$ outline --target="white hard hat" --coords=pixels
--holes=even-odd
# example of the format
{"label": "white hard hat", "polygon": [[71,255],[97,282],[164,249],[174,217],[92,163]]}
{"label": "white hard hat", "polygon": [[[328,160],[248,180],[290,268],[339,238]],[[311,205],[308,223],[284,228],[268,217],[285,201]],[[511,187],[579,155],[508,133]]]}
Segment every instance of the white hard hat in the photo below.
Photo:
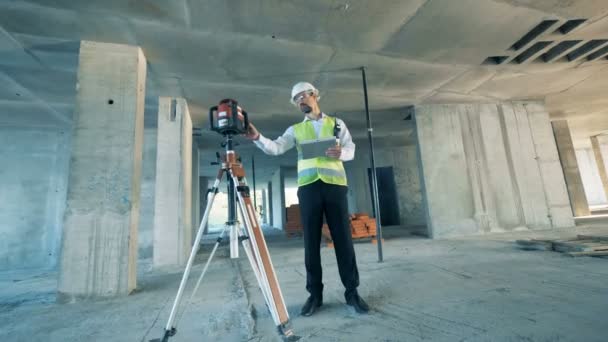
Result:
{"label": "white hard hat", "polygon": [[296,95],[302,92],[307,91],[311,91],[317,96],[317,100],[321,99],[320,98],[319,92],[311,83],[305,82],[297,82],[293,87],[291,93],[291,97],[290,99],[291,103],[295,105],[294,98]]}

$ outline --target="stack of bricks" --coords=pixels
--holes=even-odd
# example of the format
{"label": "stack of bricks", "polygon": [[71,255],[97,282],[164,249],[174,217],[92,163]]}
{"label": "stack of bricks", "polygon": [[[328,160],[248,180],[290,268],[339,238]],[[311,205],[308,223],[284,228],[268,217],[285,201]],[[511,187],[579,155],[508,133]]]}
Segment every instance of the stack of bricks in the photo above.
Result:
{"label": "stack of bricks", "polygon": [[370,218],[366,221],[366,225],[368,232],[368,234],[373,237],[377,236],[376,235],[377,226],[375,218]]}
{"label": "stack of bricks", "polygon": [[[350,225],[352,237],[353,239],[357,239],[372,238],[371,242],[375,244],[376,230],[376,222],[374,218],[370,218],[368,214],[362,213],[358,213],[350,216]],[[333,244],[328,226],[324,223],[322,230],[322,236],[326,239],[328,247],[333,248]]]}
{"label": "stack of bricks", "polygon": [[288,237],[298,236],[302,236],[303,228],[301,222],[301,217],[299,205],[295,204],[286,209],[287,221],[285,231]]}
{"label": "stack of bricks", "polygon": [[359,238],[365,238],[369,236],[368,233],[367,228],[365,224],[365,221],[356,217],[353,220],[352,218],[350,224],[351,228],[352,238],[356,239]]}
{"label": "stack of bricks", "polygon": [[353,239],[359,238],[376,237],[376,223],[374,218],[370,218],[368,214],[362,213],[357,213],[351,216],[351,230]]}
{"label": "stack of bricks", "polygon": [[322,235],[327,241],[331,241],[332,240],[328,225],[325,222],[322,227]]}

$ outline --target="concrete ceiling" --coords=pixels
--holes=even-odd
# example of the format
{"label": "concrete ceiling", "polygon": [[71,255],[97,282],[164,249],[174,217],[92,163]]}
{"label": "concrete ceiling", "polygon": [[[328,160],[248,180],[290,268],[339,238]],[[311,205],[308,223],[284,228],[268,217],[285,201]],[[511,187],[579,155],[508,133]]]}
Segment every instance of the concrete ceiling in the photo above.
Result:
{"label": "concrete ceiling", "polygon": [[[367,66],[371,107],[376,134],[380,144],[407,143],[412,132],[410,123],[403,120],[411,104],[432,103],[489,102],[512,99],[545,99],[553,118],[569,118],[576,145],[585,147],[589,136],[608,131],[607,99],[608,60],[604,57],[588,62],[585,56],[569,63],[563,56],[548,64],[537,58],[564,40],[582,40],[570,52],[591,39],[608,39],[608,1],[522,0],[426,0],[397,1],[389,0],[302,1],[260,0],[238,1],[212,0],[108,0],[104,1],[36,0],[22,1],[2,0],[0,7],[0,109],[9,124],[26,123],[43,127],[69,125],[73,108],[80,39],[141,46],[148,61],[146,124],[155,125],[157,96],[181,96],[187,99],[195,126],[204,127],[200,142],[205,173],[215,173],[208,165],[221,138],[205,130],[207,108],[222,98],[231,97],[239,100],[265,135],[275,137],[302,117],[288,102],[291,85],[300,80],[312,81],[323,91],[322,109],[329,114],[337,113],[345,120],[358,144],[367,144],[359,66]],[[266,157],[245,141],[238,149],[246,160],[255,155],[258,181],[265,181],[278,164],[294,165],[295,153],[279,158]],[[556,20],[553,26],[518,51],[508,50],[513,44],[543,20]],[[552,42],[524,63],[515,62],[517,55],[539,41]],[[570,19],[588,19],[566,36],[555,29]],[[507,56],[506,61],[499,65],[482,64],[488,56]]]}

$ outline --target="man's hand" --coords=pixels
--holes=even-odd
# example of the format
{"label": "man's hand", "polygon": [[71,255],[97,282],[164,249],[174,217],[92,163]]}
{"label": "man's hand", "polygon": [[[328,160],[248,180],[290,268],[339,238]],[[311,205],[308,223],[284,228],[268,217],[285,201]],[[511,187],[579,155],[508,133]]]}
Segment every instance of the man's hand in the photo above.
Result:
{"label": "man's hand", "polygon": [[260,135],[259,131],[258,131],[254,125],[250,122],[248,126],[248,129],[246,133],[244,134],[243,134],[247,139],[252,140],[258,140]]}
{"label": "man's hand", "polygon": [[326,151],[326,156],[329,157],[339,159],[339,158],[341,154],[341,148],[340,146],[337,146],[329,148]]}

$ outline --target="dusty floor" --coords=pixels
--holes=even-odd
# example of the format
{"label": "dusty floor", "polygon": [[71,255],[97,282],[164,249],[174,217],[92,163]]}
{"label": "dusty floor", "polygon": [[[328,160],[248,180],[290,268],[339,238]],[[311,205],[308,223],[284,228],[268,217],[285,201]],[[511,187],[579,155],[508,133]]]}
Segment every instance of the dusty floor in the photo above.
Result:
{"label": "dusty floor", "polygon": [[[299,317],[300,307],[306,298],[302,240],[270,236],[268,242],[295,332],[307,341],[605,341],[608,334],[608,259],[583,257],[573,258],[555,252],[518,250],[510,240],[521,237],[571,235],[576,232],[530,233],[507,234],[455,240],[429,240],[417,237],[399,237],[396,232],[387,231],[384,247],[385,262],[377,263],[377,247],[369,243],[356,244],[361,280],[360,293],[372,307],[371,314],[361,316],[345,305],[332,249],[323,248],[325,295],[323,308],[312,317]],[[54,304],[55,273],[26,271],[0,273],[0,341],[145,341],[160,337],[181,275],[178,271],[167,274],[151,270],[142,262],[137,292],[125,298],[104,301],[62,305]],[[227,245],[219,251],[198,294],[179,322],[178,334],[170,341],[280,341],[245,256],[233,263],[227,256]],[[193,273],[198,276],[210,247],[206,244]],[[606,226],[597,224],[590,231],[608,234]]]}

